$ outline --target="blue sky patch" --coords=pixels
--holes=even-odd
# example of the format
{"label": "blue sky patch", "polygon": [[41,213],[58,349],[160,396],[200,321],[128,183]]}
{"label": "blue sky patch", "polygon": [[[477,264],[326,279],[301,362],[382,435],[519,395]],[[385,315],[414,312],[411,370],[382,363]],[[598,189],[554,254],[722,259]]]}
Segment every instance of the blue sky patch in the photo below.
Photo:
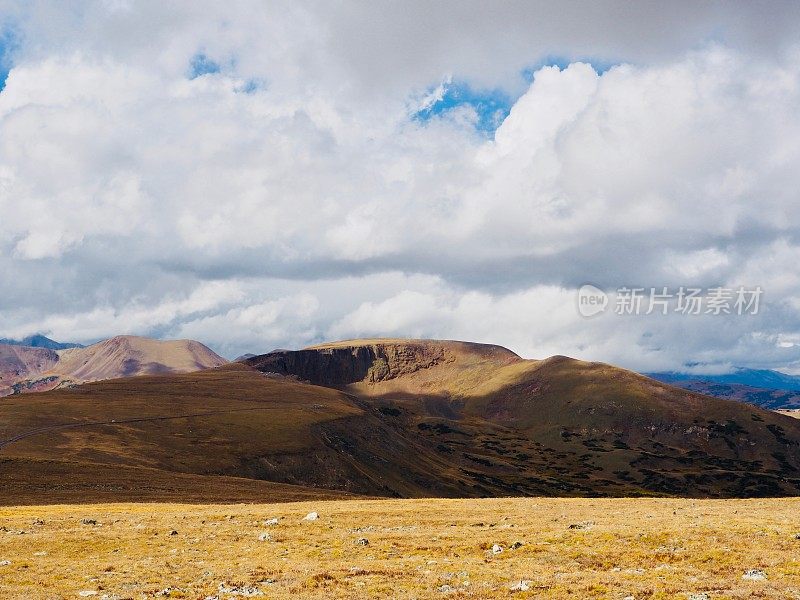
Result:
{"label": "blue sky patch", "polygon": [[267,84],[261,79],[255,78],[251,78],[246,80],[243,84],[236,89],[236,92],[248,94],[252,94],[265,88]]}
{"label": "blue sky patch", "polygon": [[221,69],[220,65],[203,53],[197,53],[192,58],[190,62],[189,79],[194,79],[201,76],[210,74],[219,73]]}
{"label": "blue sky patch", "polygon": [[19,46],[19,37],[16,28],[7,25],[0,27],[0,93],[5,88],[6,82],[10,71],[13,66],[13,54]]}
{"label": "blue sky patch", "polygon": [[[437,116],[443,115],[459,107],[470,106],[476,111],[478,117],[475,126],[478,131],[491,137],[499,126],[508,115],[513,103],[511,98],[506,93],[499,89],[487,90],[476,90],[464,82],[448,82],[443,84],[441,96],[435,100],[431,104],[416,112],[413,116],[415,120],[426,122]],[[429,93],[433,93],[437,88],[432,88]]]}

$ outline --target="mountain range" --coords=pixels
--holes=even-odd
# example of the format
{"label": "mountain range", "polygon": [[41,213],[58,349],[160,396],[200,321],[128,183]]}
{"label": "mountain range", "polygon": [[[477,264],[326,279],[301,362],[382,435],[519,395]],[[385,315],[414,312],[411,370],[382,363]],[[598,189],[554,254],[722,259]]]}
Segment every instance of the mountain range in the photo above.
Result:
{"label": "mountain range", "polygon": [[704,497],[791,495],[800,494],[800,420],[746,404],[696,394],[614,366],[557,356],[542,360],[525,360],[501,346],[437,340],[378,339],[337,342],[294,351],[278,351],[199,371],[110,379],[37,394],[15,395],[0,400],[0,501],[11,496],[18,502],[180,497],[183,487],[206,499],[231,500],[232,481],[261,486],[259,495],[280,484],[300,494],[352,494],[389,497],[468,497],[537,495],[590,496],[673,495]]}
{"label": "mountain range", "polygon": [[665,383],[707,395],[746,402],[771,409],[800,409],[800,377],[794,376],[771,370],[737,368],[729,373],[713,375],[701,375],[683,372],[670,372],[648,373],[648,376]]}
{"label": "mountain range", "polygon": [[17,340],[5,338],[0,338],[0,345],[9,345],[30,347],[37,348],[43,348],[53,350],[60,350],[79,347],[84,347],[80,344],[74,343],[65,343],[57,342],[41,334],[36,334],[24,338],[21,340]]}

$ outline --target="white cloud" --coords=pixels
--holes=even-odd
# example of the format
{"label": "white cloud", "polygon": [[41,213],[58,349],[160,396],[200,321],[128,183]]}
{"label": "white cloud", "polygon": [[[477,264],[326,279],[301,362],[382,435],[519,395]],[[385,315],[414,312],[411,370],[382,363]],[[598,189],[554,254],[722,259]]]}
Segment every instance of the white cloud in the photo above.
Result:
{"label": "white cloud", "polygon": [[[745,27],[748,5],[730,5],[736,19],[686,5],[669,14],[654,6],[631,8],[630,29],[598,8],[585,7],[597,25],[582,31],[572,8],[545,11],[511,3],[486,14],[456,6],[425,5],[425,20],[394,6],[347,5],[334,15],[324,4],[278,6],[224,5],[105,4],[71,8],[46,4],[13,7],[24,41],[0,99],[0,277],[15,284],[0,297],[0,333],[47,331],[61,338],[85,341],[124,332],[197,337],[229,355],[355,335],[410,335],[464,338],[501,343],[529,356],[564,353],[644,368],[674,367],[685,361],[793,366],[800,358],[800,348],[784,343],[800,335],[800,280],[792,274],[800,248],[800,174],[800,57],[789,25],[796,15],[769,14]],[[574,308],[574,288],[588,281],[602,286],[761,285],[765,288],[765,315],[749,321],[581,319]],[[476,109],[467,105],[423,124],[410,117],[409,108],[440,100],[449,77],[476,86],[498,86],[520,94],[492,141],[475,133]],[[600,74],[586,62],[540,69],[526,88],[518,70],[554,53],[620,63]],[[201,51],[221,66],[220,72],[188,79],[190,59]],[[688,25],[671,34],[658,33],[673,19]],[[763,21],[772,25],[770,40],[757,35]],[[711,44],[709,34],[726,32]]]}

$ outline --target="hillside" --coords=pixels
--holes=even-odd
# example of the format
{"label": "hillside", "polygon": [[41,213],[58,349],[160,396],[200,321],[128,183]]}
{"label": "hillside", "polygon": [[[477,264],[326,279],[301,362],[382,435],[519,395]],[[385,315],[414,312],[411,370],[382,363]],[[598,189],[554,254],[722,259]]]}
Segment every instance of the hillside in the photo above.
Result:
{"label": "hillside", "polygon": [[364,460],[380,452],[380,439],[399,437],[409,444],[406,432],[415,430],[433,451],[431,457],[418,448],[419,463],[446,461],[459,494],[476,494],[615,494],[651,491],[661,493],[751,495],[800,492],[800,428],[796,421],[749,406],[690,393],[613,366],[558,357],[540,361],[524,360],[502,347],[447,341],[357,340],[313,347],[301,351],[272,353],[246,361],[259,370],[291,375],[310,382],[335,386],[389,416],[380,429],[358,437],[354,423],[336,430]]}
{"label": "hillside", "polygon": [[[798,494],[800,490],[800,420],[740,403],[700,396],[612,366],[560,357],[527,361],[500,347],[459,342],[370,340],[320,346],[295,352],[281,351],[201,372],[109,380],[41,394],[8,397],[0,402],[0,460],[7,460],[6,473],[56,460],[58,472],[85,473],[89,465],[115,465],[111,485],[127,490],[125,469],[141,468],[188,475],[237,477],[368,495],[396,497],[463,497],[521,495],[613,496],[626,495],[751,496]],[[26,483],[27,490],[51,490],[53,481],[45,469]],[[98,492],[87,484],[86,499],[98,498]]]}
{"label": "hillside", "polygon": [[228,362],[199,342],[188,340],[165,341],[133,336],[118,336],[87,347],[74,347],[55,351],[15,346],[0,346],[0,364],[5,376],[4,385],[0,386],[0,395],[38,391],[93,381],[158,373],[184,373],[219,366]]}

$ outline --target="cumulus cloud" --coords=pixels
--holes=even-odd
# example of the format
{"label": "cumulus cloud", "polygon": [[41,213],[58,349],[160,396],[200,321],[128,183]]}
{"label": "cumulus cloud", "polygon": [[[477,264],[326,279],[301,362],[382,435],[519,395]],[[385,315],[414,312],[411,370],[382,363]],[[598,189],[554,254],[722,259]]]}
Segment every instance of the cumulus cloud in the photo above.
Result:
{"label": "cumulus cloud", "polygon": [[[425,19],[398,5],[269,5],[242,3],[191,5],[116,2],[90,5],[10,4],[4,12],[18,41],[0,104],[0,275],[7,284],[0,298],[0,334],[19,335],[40,331],[83,343],[120,332],[197,338],[229,356],[338,338],[372,335],[434,336],[500,343],[530,357],[561,353],[651,370],[698,362],[800,368],[800,281],[793,273],[800,247],[800,204],[797,200],[800,147],[800,50],[791,34],[799,16],[790,5],[753,17],[751,4],[682,3],[669,11],[651,3],[553,6],[507,3],[490,10],[463,4],[424,4]],[[622,286],[761,285],[766,291],[759,317],[579,317],[574,290],[586,281],[610,290]],[[481,106],[466,98],[433,111],[455,80],[474,90],[500,90],[513,99],[508,116],[487,136]]]}

